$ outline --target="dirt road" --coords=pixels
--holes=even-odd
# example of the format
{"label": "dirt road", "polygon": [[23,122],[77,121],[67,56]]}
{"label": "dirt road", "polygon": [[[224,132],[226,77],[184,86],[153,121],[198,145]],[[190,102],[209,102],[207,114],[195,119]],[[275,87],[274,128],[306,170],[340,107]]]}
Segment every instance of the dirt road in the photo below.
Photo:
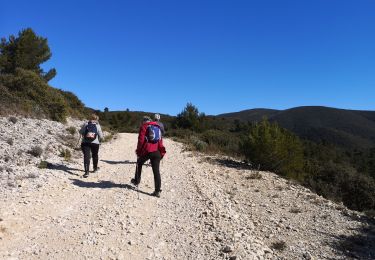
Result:
{"label": "dirt road", "polygon": [[[0,200],[0,259],[275,259],[307,257],[315,255],[319,258],[346,258],[343,254],[325,242],[335,235],[348,234],[348,230],[361,225],[361,221],[351,220],[342,216],[341,212],[322,199],[321,205],[312,202],[306,205],[307,197],[319,198],[304,189],[296,187],[270,173],[264,173],[260,179],[253,172],[234,165],[212,164],[205,161],[208,157],[196,156],[189,152],[184,152],[181,144],[166,139],[167,155],[161,164],[162,188],[161,198],[156,198],[149,195],[154,189],[151,167],[143,167],[142,181],[138,191],[129,184],[135,170],[135,158],[136,134],[119,134],[116,139],[102,146],[100,150],[100,172],[91,174],[88,179],[80,178],[83,173],[81,159],[55,169],[62,176],[53,179],[38,189],[29,191],[25,190],[12,199]],[[271,250],[271,241],[286,242],[284,251]],[[335,211],[330,213],[328,222],[336,216],[338,220],[328,225],[323,219],[323,214],[327,214],[326,210]],[[305,226],[301,220],[315,219],[315,226]],[[300,213],[292,213],[290,207],[298,207]]]}

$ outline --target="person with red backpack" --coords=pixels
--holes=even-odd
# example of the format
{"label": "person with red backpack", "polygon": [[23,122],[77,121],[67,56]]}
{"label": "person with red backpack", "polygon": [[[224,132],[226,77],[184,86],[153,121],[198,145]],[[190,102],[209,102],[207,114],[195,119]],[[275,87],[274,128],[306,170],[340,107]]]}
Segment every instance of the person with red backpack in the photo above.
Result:
{"label": "person with red backpack", "polygon": [[138,186],[141,180],[141,176],[142,168],[143,164],[148,160],[150,160],[154,176],[155,191],[151,195],[156,197],[160,197],[161,187],[160,166],[160,162],[166,153],[166,150],[163,144],[162,136],[161,132],[160,127],[157,122],[151,121],[150,117],[145,116],[142,124],[139,131],[137,147],[136,151],[137,157],[137,165],[136,169],[135,176],[130,182],[136,186]]}
{"label": "person with red backpack", "polygon": [[101,127],[98,121],[99,117],[93,113],[89,118],[88,122],[83,125],[79,131],[82,136],[81,148],[84,155],[84,173],[83,177],[86,178],[89,176],[90,158],[91,157],[90,153],[91,151],[93,162],[93,172],[96,172],[98,169],[98,154],[99,150],[100,142],[103,138],[103,135]]}

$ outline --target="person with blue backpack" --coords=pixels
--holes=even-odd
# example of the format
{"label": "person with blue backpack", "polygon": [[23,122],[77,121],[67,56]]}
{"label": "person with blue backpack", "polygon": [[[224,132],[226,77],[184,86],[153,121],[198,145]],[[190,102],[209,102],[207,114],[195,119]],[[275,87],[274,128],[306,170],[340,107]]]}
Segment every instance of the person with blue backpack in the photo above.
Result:
{"label": "person with blue backpack", "polygon": [[98,169],[98,157],[100,142],[103,138],[103,135],[101,127],[98,121],[99,117],[93,113],[89,118],[88,122],[83,125],[79,131],[82,136],[82,140],[81,147],[84,157],[84,173],[83,177],[86,178],[89,176],[90,160],[91,154],[93,161],[93,172],[96,172]]}
{"label": "person with blue backpack", "polygon": [[138,140],[136,152],[137,156],[137,162],[135,176],[130,182],[136,186],[138,186],[141,180],[141,176],[142,168],[143,164],[150,159],[154,177],[155,190],[151,195],[156,197],[160,197],[161,188],[160,165],[160,161],[165,156],[166,150],[163,144],[162,136],[161,132],[160,127],[157,122],[151,120],[149,116],[145,116],[142,124],[139,130]]}

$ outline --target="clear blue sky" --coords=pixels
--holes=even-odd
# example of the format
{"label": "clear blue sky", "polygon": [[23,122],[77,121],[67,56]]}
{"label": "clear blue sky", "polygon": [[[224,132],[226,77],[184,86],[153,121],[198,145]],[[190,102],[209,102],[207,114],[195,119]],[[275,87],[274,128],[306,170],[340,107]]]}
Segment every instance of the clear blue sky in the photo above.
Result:
{"label": "clear blue sky", "polygon": [[112,110],[131,110],[156,111],[173,115],[179,113],[187,102],[191,102],[208,115],[259,107],[281,109],[305,105],[320,105],[351,109],[375,110],[375,0],[296,0],[292,1],[276,0],[211,1],[191,0],[96,1],[92,0],[82,1],[8,1],[2,0],[0,10],[0,37],[16,34],[23,28],[31,27],[37,34],[47,38],[53,55],[44,68],[56,67],[58,75],[50,82],[52,86],[76,93],[87,106],[103,110],[105,106]]}

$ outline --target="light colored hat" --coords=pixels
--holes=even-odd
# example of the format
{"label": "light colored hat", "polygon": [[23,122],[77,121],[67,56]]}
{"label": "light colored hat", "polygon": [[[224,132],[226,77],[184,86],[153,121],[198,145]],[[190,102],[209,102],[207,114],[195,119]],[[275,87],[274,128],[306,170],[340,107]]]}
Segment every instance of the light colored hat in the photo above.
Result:
{"label": "light colored hat", "polygon": [[148,116],[144,116],[143,118],[143,122],[150,122],[151,120],[152,119]]}
{"label": "light colored hat", "polygon": [[159,121],[160,119],[160,113],[159,115],[158,113],[154,115],[155,120]]}

